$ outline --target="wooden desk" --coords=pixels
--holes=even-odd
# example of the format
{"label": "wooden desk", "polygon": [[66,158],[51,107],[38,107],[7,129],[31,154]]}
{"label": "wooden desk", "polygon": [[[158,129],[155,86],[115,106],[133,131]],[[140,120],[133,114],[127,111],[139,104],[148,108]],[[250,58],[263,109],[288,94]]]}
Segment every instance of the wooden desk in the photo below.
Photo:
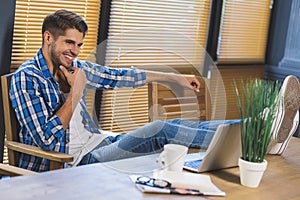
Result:
{"label": "wooden desk", "polygon": [[47,199],[51,200],[62,199],[66,200],[85,199],[103,199],[107,200],[112,199],[125,200],[146,199],[207,199],[254,200],[267,200],[265,199],[280,200],[284,199],[295,200],[300,198],[300,139],[293,138],[288,148],[282,156],[267,156],[268,163],[268,167],[258,188],[250,188],[240,185],[239,174],[239,168],[233,168],[206,173],[210,175],[213,183],[227,193],[226,197],[220,197],[206,196],[202,197],[196,196],[165,195],[159,194],[144,194],[140,192],[130,180],[128,175],[137,172],[138,174],[145,173],[149,173],[149,165],[142,165],[150,161],[145,160],[136,168],[131,171],[120,169],[113,169],[118,166],[100,164],[96,164],[67,169],[52,171],[35,175],[22,176],[0,181],[0,197],[5,200],[16,199]]}
{"label": "wooden desk", "polygon": [[270,200],[268,199],[277,200],[281,200],[285,199],[292,200],[300,199],[300,138],[292,138],[292,139],[286,151],[281,156],[273,155],[267,155],[266,158],[268,160],[268,164],[267,169],[264,174],[261,182],[258,188],[248,188],[244,186],[240,185],[239,174],[238,168],[233,168],[209,173],[213,182],[222,190],[226,192],[226,199],[259,200]]}

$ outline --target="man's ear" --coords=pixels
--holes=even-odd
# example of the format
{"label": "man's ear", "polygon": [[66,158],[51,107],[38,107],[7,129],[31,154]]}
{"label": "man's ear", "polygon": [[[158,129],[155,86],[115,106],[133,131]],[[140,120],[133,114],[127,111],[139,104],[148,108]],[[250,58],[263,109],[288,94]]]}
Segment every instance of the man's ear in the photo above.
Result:
{"label": "man's ear", "polygon": [[52,34],[48,31],[45,31],[44,34],[44,42],[47,44],[51,44],[53,38]]}

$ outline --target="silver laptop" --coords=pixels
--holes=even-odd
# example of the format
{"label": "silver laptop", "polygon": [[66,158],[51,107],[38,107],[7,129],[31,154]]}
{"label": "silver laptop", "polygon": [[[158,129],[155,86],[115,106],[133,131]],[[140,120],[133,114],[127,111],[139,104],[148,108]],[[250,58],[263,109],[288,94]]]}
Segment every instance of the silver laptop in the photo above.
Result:
{"label": "silver laptop", "polygon": [[238,166],[238,159],[242,154],[241,147],[241,143],[240,124],[238,123],[236,124],[223,124],[219,125],[211,142],[208,148],[205,152],[200,152],[187,154],[186,159],[184,166],[184,170],[185,169],[196,172],[203,172],[232,167]]}

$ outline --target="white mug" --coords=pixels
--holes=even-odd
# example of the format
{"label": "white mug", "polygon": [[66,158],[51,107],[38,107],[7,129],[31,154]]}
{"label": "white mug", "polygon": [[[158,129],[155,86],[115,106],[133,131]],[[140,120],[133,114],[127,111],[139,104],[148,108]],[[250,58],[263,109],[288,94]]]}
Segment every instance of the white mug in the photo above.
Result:
{"label": "white mug", "polygon": [[166,144],[165,146],[164,144],[164,149],[159,156],[159,157],[157,160],[163,170],[174,171],[180,172],[183,170],[183,166],[186,156],[188,149],[186,146],[175,144]]}

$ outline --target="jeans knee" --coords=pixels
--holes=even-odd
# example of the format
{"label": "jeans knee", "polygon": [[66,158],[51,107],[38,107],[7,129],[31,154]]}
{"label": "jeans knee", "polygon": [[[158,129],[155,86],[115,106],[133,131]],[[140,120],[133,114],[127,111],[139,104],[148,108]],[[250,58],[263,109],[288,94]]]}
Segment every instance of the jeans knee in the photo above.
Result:
{"label": "jeans knee", "polygon": [[154,121],[150,123],[152,127],[154,127],[160,130],[165,126],[165,121],[159,120],[155,120],[157,121]]}
{"label": "jeans knee", "polygon": [[163,125],[165,122],[161,120],[156,120],[152,122],[150,122],[158,126]]}

